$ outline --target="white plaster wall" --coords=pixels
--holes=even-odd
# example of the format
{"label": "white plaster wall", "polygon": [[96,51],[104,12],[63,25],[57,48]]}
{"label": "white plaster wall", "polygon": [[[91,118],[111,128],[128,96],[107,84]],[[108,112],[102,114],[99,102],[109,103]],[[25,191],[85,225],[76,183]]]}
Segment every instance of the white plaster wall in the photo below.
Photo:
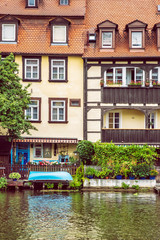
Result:
{"label": "white plaster wall", "polygon": [[101,102],[101,91],[91,91],[87,92],[87,101],[90,102]]}
{"label": "white plaster wall", "polygon": [[97,142],[95,141],[101,140],[101,133],[88,133],[87,136],[87,140],[93,142]]}
{"label": "white plaster wall", "polygon": [[101,89],[100,83],[100,79],[88,79],[87,84],[88,84],[87,87],[89,89]]}
{"label": "white plaster wall", "polygon": [[90,131],[101,131],[101,121],[87,121],[87,130]]}
{"label": "white plaster wall", "polygon": [[101,109],[93,109],[89,110],[89,112],[87,114],[87,119],[101,119]]}
{"label": "white plaster wall", "polygon": [[87,73],[87,77],[101,77],[101,67],[99,66],[93,66],[91,67],[90,67]]}

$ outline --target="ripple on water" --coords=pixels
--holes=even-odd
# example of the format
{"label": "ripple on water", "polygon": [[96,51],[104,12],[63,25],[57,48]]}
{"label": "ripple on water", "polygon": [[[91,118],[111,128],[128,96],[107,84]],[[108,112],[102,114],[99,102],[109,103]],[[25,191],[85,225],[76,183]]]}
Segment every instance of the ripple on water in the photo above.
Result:
{"label": "ripple on water", "polygon": [[35,193],[28,191],[9,193],[0,193],[0,221],[1,225],[0,232],[0,240],[67,240],[85,240],[89,239],[96,240],[156,240],[160,239],[160,197],[151,193],[141,193],[137,195],[120,193],[93,193],[52,194],[45,194]]}

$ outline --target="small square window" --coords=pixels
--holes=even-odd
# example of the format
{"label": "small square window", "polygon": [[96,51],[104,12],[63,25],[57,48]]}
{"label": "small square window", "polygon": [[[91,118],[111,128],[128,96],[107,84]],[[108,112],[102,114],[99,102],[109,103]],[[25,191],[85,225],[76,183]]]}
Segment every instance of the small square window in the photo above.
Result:
{"label": "small square window", "polygon": [[112,37],[113,33],[111,32],[102,32],[102,48],[112,48],[112,42],[113,40],[112,41],[113,35]]}
{"label": "small square window", "polygon": [[137,31],[137,32],[132,31],[132,48],[142,48],[142,32],[141,31]]}
{"label": "small square window", "polygon": [[16,25],[14,24],[2,24],[2,41],[12,42],[16,41]]}
{"label": "small square window", "polygon": [[60,5],[68,5],[69,4],[69,0],[60,0]]}
{"label": "small square window", "polygon": [[81,105],[81,100],[79,99],[70,99],[70,106],[73,107],[80,107]]}
{"label": "small square window", "polygon": [[58,26],[53,26],[53,43],[66,43],[66,26],[62,26],[56,25]]}
{"label": "small square window", "polygon": [[36,0],[26,0],[26,8],[37,8],[38,6],[38,1]]}

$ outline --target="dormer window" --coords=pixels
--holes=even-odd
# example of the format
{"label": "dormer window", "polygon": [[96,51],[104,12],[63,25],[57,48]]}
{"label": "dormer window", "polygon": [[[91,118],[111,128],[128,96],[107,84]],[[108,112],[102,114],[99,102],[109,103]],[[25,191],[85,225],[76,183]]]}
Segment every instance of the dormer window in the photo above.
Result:
{"label": "dormer window", "polygon": [[127,24],[126,28],[129,34],[128,33],[129,39],[129,45],[130,51],[140,51],[140,49],[144,51],[145,45],[145,31],[147,26],[148,25],[140,21],[137,20],[132,22],[128,24]]}
{"label": "dormer window", "polygon": [[60,0],[60,5],[69,5],[69,0]]}
{"label": "dormer window", "polygon": [[58,26],[60,25],[56,26],[57,25],[53,26],[53,43],[66,43],[66,26]]}
{"label": "dormer window", "polygon": [[103,32],[102,30],[102,48],[112,48],[113,46],[113,32],[107,31],[109,32],[105,31]]}
{"label": "dormer window", "polygon": [[26,0],[26,8],[37,8],[38,6],[38,0]]}
{"label": "dormer window", "polygon": [[2,24],[2,41],[13,42],[17,41],[16,40],[16,25],[14,24],[8,24],[10,23],[6,24],[8,23],[4,24],[6,23]]}
{"label": "dormer window", "polygon": [[132,48],[142,48],[142,31],[133,31],[131,32],[132,36]]}
{"label": "dormer window", "polygon": [[156,23],[158,24],[155,24],[153,30],[157,31],[156,32],[157,42],[157,47],[159,52],[160,50],[160,23]]}
{"label": "dormer window", "polygon": [[50,22],[51,26],[51,44],[54,45],[64,45],[68,44],[68,35],[69,21],[66,20],[62,18],[57,18],[55,19]]}
{"label": "dormer window", "polygon": [[118,27],[118,25],[108,20],[105,21],[101,23],[97,25],[99,26],[97,26],[99,30],[99,40],[100,46],[99,46],[102,52],[103,51],[105,50],[103,49],[108,49],[112,51],[114,51],[115,45],[115,37],[116,31]]}
{"label": "dormer window", "polygon": [[0,21],[0,42],[5,43],[15,43],[17,42],[18,28],[18,20],[15,18],[9,16],[8,18],[8,16],[3,18]]}

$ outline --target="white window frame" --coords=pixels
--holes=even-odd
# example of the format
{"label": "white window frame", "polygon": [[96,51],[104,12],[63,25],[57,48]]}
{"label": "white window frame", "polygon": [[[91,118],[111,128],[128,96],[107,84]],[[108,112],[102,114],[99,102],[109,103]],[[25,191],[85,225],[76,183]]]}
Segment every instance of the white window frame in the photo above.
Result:
{"label": "white window frame", "polygon": [[[53,43],[57,43],[55,44],[60,43],[64,43],[64,45],[67,41],[67,36],[66,35],[67,31],[67,27],[64,25],[53,25],[53,34],[52,32],[53,36]],[[63,41],[57,40],[55,40],[55,33],[54,35],[55,31],[56,28],[64,28],[64,37],[65,37],[64,41],[62,40]]]}
{"label": "white window frame", "polygon": [[[113,129],[121,129],[122,127],[122,113],[119,111],[115,111],[117,110],[113,111],[115,110],[107,112],[106,119],[106,127],[107,129],[111,129],[113,128],[109,128],[109,113],[113,113],[114,117],[113,118],[113,122],[114,120],[113,125],[114,125]],[[115,128],[115,113],[119,113],[119,128]]]}
{"label": "white window frame", "polygon": [[[39,78],[39,66],[40,68],[39,63],[39,59],[33,58],[25,58],[25,79],[27,79],[38,80]],[[27,76],[27,67],[30,67],[31,69],[31,76],[29,79]],[[37,77],[34,77],[33,74],[33,68],[36,67],[37,67]],[[27,61],[33,61],[31,60],[35,61],[36,59],[37,63],[38,64],[30,64],[32,63],[27,64]]]}
{"label": "white window frame", "polygon": [[[43,158],[43,144],[41,143],[34,143],[34,157],[37,158]],[[36,153],[36,148],[40,149],[39,148],[41,149],[41,156],[37,156]],[[40,145],[41,146],[36,146],[36,145]]]}
{"label": "white window frame", "polygon": [[[158,69],[158,79],[157,83],[160,83],[160,67],[156,67],[153,69]],[[150,70],[150,79],[154,80],[152,77],[152,70]],[[152,81],[150,81],[150,85],[153,86]]]}
{"label": "white window frame", "polygon": [[[143,40],[143,32],[141,31],[132,31],[131,34],[132,48],[142,48]],[[136,46],[136,42],[135,44],[134,42],[133,36],[134,37],[133,35],[138,34],[140,33],[141,35],[140,42],[138,41]]]}
{"label": "white window frame", "polygon": [[[154,128],[152,128],[152,127],[150,124],[149,129],[155,129],[157,128],[157,116],[156,112],[149,112],[151,113],[147,116],[150,117],[150,123],[151,121],[151,116],[153,113],[154,117]],[[147,119],[147,128],[148,126],[148,117]]]}
{"label": "white window frame", "polygon": [[[113,46],[113,32],[111,31],[102,31],[102,48],[112,48]],[[108,34],[106,33],[111,34],[111,38],[109,39],[108,44],[105,44],[103,39],[103,35],[106,34]]]}
{"label": "white window frame", "polygon": [[[37,102],[37,105],[28,104],[30,105],[27,107],[31,109],[31,115],[32,116],[28,117],[28,120],[33,121],[39,121],[39,110],[40,112],[39,105],[40,105],[39,100],[34,99],[30,101],[33,102]],[[33,117],[33,108],[37,107],[35,108],[37,108],[37,117],[35,120]],[[27,117],[27,110],[25,110],[25,115],[27,119]]]}
{"label": "white window frame", "polygon": [[[132,80],[136,81],[137,71],[137,69],[141,69],[137,67],[114,67],[110,69],[113,69],[113,84],[116,84],[116,69],[122,69],[122,85],[120,86],[127,86],[126,79],[126,69],[131,68],[135,69],[134,70],[134,79]],[[142,86],[146,85],[145,84],[145,72],[146,71],[142,70],[143,71]],[[107,69],[104,73],[104,77],[105,81],[104,82],[104,86],[107,86],[106,79],[107,73]]]}
{"label": "white window frame", "polygon": [[[8,23],[3,23],[2,26],[2,41],[7,42],[15,42],[16,40],[16,24]],[[13,34],[13,38],[7,39],[4,38],[5,26],[9,26],[9,25],[14,27],[14,29],[12,30],[14,30]]]}
{"label": "white window frame", "polygon": [[[57,122],[55,121],[59,122],[63,122],[66,121],[66,104],[65,100],[51,100],[51,121],[53,122]],[[54,101],[55,102],[57,103],[58,102],[62,102],[65,104],[62,106],[53,106]],[[53,109],[56,109],[57,111],[57,119],[53,119]],[[60,108],[64,109],[63,110],[63,119],[60,119]]]}
{"label": "white window frame", "polygon": [[28,5],[29,7],[33,7],[36,6],[36,0],[34,0],[34,4],[30,4],[30,0],[28,0]]}
{"label": "white window frame", "polygon": [[[66,78],[65,74],[66,76],[66,65],[65,67],[66,63],[66,60],[62,59],[51,59],[51,80],[60,80],[64,81]],[[57,68],[57,74],[58,78],[53,78],[53,68]],[[64,71],[63,75],[65,76],[62,78],[60,78],[60,73],[61,75],[60,71],[60,67],[61,69],[63,66]],[[52,64],[55,62],[53,61],[59,62],[63,62],[63,65],[56,65]]]}
{"label": "white window frame", "polygon": [[68,5],[69,4],[69,0],[60,0],[60,5]]}

